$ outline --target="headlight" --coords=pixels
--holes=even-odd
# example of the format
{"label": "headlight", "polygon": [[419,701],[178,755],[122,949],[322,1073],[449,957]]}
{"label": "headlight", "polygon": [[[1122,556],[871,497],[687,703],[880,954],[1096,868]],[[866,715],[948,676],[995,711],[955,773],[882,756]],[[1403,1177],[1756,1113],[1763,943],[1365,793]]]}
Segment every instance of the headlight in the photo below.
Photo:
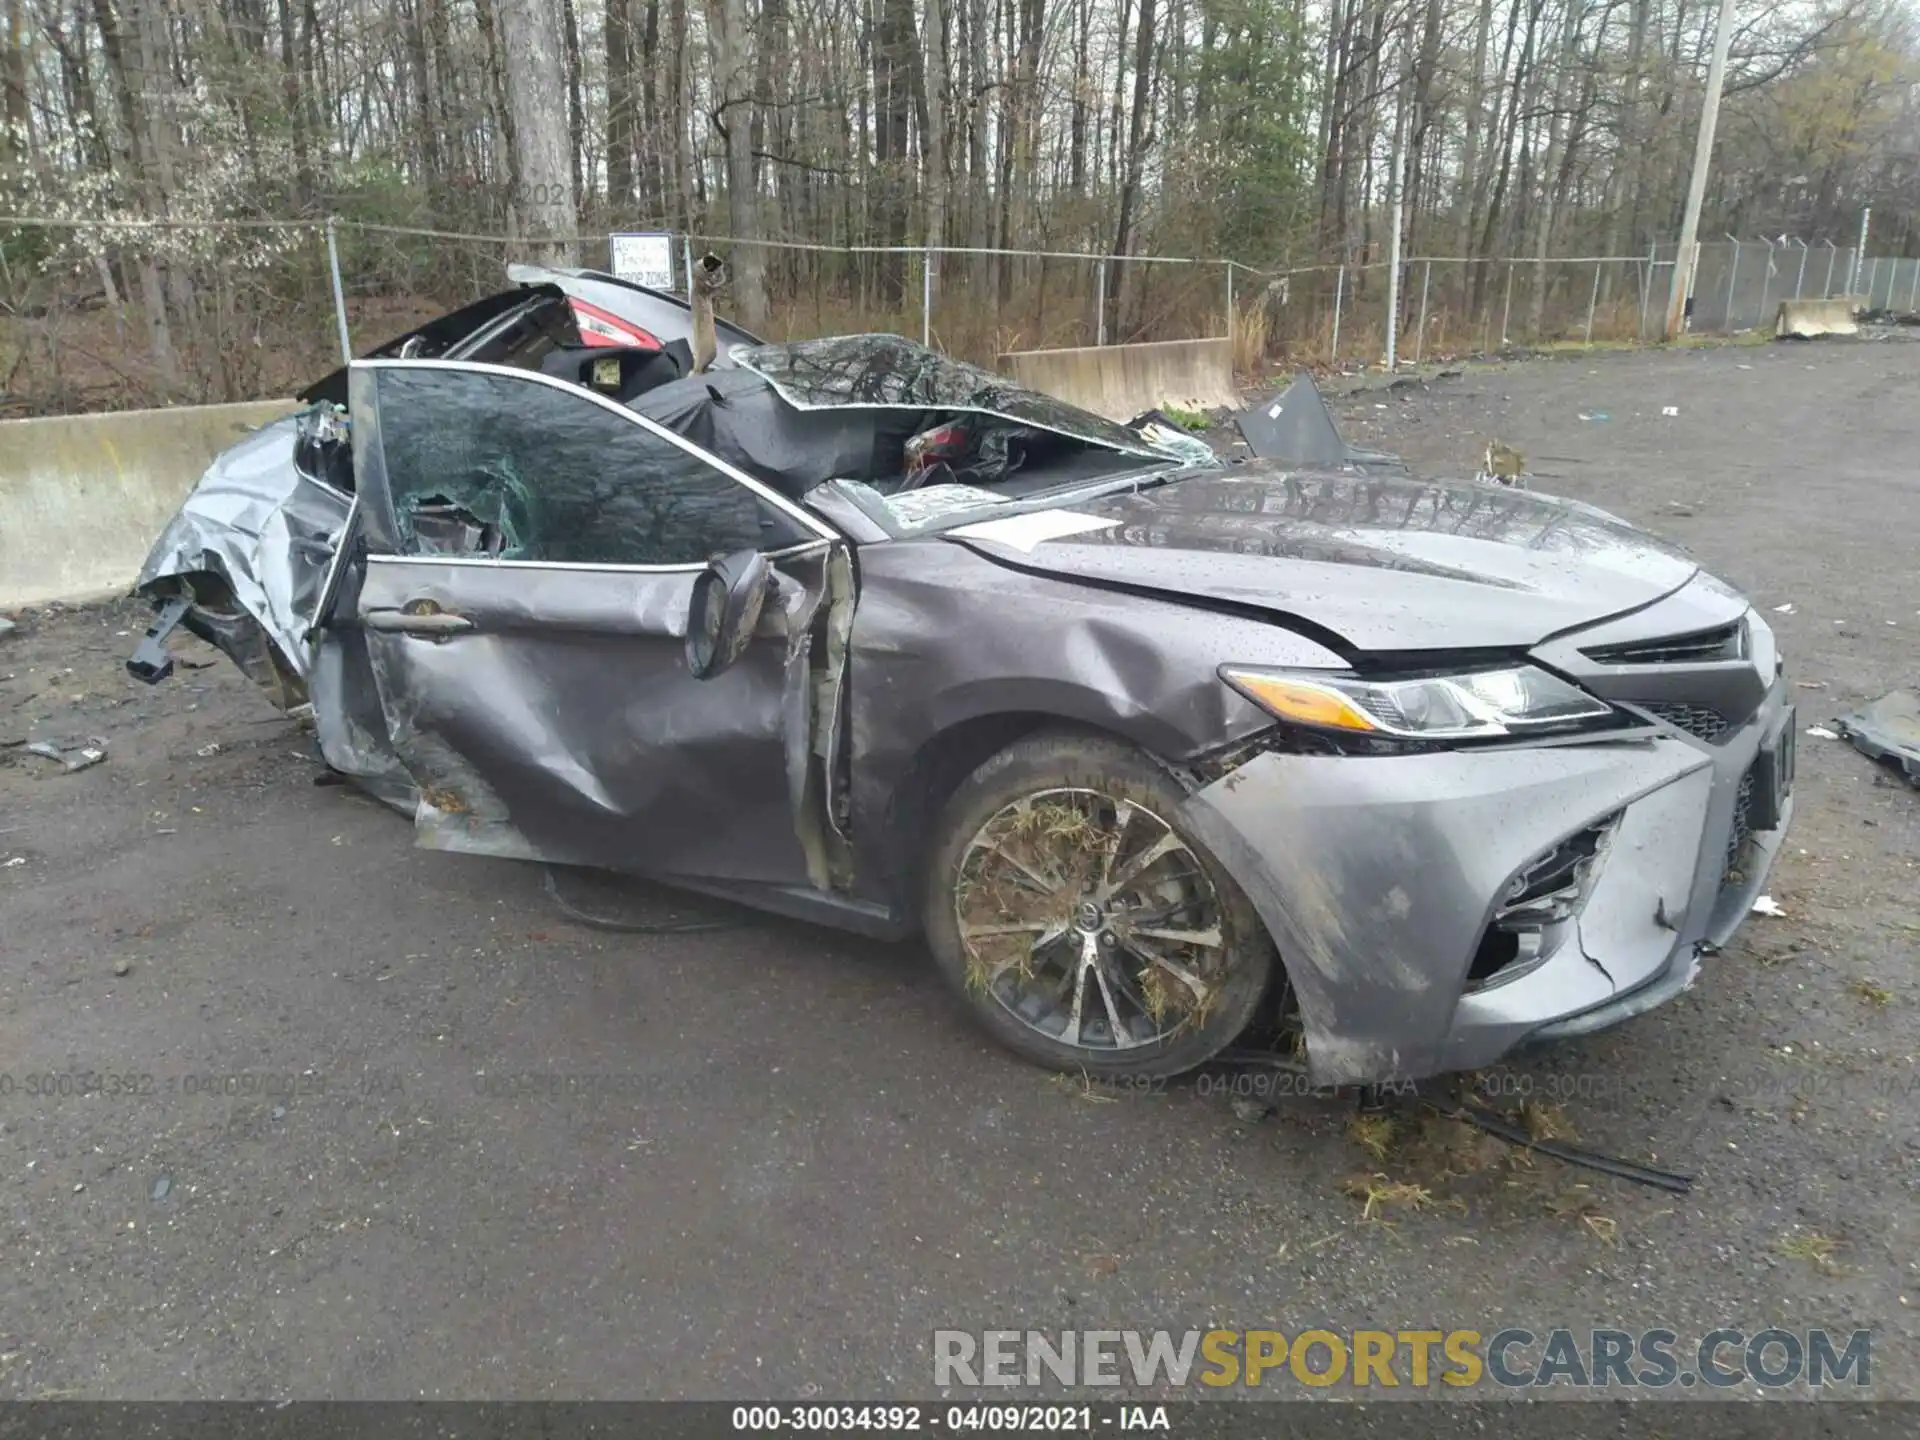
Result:
{"label": "headlight", "polygon": [[1281,719],[1316,728],[1415,740],[1477,739],[1578,728],[1613,716],[1612,707],[1537,666],[1524,665],[1510,668],[1398,679],[1379,679],[1314,672],[1280,671],[1223,666],[1219,674],[1233,687]]}

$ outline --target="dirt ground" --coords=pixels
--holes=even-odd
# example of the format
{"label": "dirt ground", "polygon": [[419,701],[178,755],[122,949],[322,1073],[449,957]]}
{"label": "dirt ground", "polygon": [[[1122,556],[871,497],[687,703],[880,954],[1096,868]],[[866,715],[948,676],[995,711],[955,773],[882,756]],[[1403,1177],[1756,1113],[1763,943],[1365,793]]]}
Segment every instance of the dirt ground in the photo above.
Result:
{"label": "dirt ground", "polygon": [[[1540,1052],[1479,1080],[1487,1097],[1598,1149],[1696,1174],[1681,1198],[1526,1156],[1407,1103],[1385,1123],[1356,1122],[1352,1097],[1234,1096],[1229,1076],[1128,1095],[1049,1078],[990,1047],[945,998],[923,953],[755,915],[716,933],[632,938],[583,928],[556,911],[533,867],[414,851],[403,820],[349,790],[316,785],[310,742],[202,647],[166,686],[141,688],[120,670],[144,617],[127,605],[24,616],[0,644],[0,1387],[8,1397],[927,1397],[935,1327],[1645,1327],[1873,1329],[1872,1396],[1916,1398],[1920,1119],[1914,955],[1920,930],[1920,794],[1836,741],[1802,736],[1797,821],[1771,889],[1785,916],[1755,919],[1687,996],[1610,1034]],[[1350,439],[1400,450],[1424,473],[1467,472],[1492,437],[1523,450],[1536,480],[1677,537],[1768,612],[1798,684],[1802,729],[1920,676],[1919,482],[1913,457],[1920,344],[1881,342],[1542,359],[1339,400]],[[657,894],[586,893],[582,901],[624,914],[733,913]],[[23,750],[26,739],[105,743],[105,761],[70,773]]]}

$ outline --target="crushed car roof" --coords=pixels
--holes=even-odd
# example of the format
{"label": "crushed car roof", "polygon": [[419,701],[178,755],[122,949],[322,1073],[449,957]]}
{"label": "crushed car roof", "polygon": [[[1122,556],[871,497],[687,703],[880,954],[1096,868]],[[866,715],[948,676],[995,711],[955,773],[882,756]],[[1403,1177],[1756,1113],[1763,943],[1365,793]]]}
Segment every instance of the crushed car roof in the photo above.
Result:
{"label": "crushed car roof", "polygon": [[864,407],[973,412],[998,416],[1100,446],[1157,459],[1169,458],[1169,452],[1146,439],[1141,433],[895,335],[861,334],[735,349],[733,363],[766,379],[788,404],[803,410]]}
{"label": "crushed car roof", "polygon": [[899,449],[931,414],[982,414],[1152,462],[1191,464],[1203,458],[1183,436],[1160,441],[892,335],[857,335],[733,349],[731,369],[684,376],[633,398],[628,407],[795,498],[833,478],[867,478],[896,470]]}

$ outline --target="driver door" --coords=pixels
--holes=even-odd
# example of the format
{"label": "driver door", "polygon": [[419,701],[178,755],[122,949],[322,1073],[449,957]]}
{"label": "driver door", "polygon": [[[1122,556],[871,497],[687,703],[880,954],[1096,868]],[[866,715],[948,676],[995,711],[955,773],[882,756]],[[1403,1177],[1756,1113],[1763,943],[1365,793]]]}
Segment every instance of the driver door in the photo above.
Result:
{"label": "driver door", "polygon": [[[416,788],[416,843],[426,847],[713,880],[789,884],[817,879],[805,844],[812,745],[809,664],[836,536],[803,510],[675,436],[595,394],[535,372],[462,362],[370,360],[351,366],[353,439],[367,557],[355,595],[343,599],[361,630],[388,740]],[[712,555],[755,549],[774,560],[776,587],[740,660],[712,679],[695,679],[685,664],[685,634],[693,583]]]}

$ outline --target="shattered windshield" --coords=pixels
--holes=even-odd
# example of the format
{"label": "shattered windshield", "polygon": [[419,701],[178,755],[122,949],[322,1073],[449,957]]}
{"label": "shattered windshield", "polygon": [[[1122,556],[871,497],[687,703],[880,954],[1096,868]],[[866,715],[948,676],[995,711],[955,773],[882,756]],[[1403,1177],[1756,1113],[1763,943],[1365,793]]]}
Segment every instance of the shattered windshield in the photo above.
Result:
{"label": "shattered windshield", "polygon": [[740,348],[732,352],[733,363],[764,377],[789,404],[802,410],[841,407],[893,407],[942,411],[974,411],[995,415],[1116,451],[1158,459],[1192,460],[1181,447],[1157,444],[1140,433],[1049,396],[1025,389],[1011,381],[894,335],[867,334]]}

